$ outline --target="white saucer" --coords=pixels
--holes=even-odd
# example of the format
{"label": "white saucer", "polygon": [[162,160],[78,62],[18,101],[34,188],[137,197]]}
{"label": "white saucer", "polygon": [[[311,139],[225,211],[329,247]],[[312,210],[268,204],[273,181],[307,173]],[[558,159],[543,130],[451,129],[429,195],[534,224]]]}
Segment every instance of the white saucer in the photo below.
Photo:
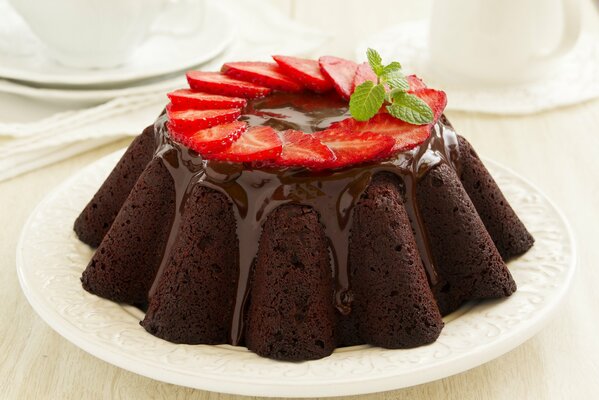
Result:
{"label": "white saucer", "polygon": [[90,165],[57,188],[39,204],[24,227],[17,249],[17,270],[22,289],[35,311],[54,329],[77,346],[103,360],[130,371],[158,380],[204,390],[255,396],[312,397],[352,395],[390,390],[424,383],[459,373],[487,362],[511,350],[538,332],[557,311],[570,285],[575,268],[576,250],[569,226],[555,206],[529,182],[508,169],[490,161],[485,162],[512,205],[536,239],[534,247],[523,256],[510,262],[509,267],[519,288],[510,298],[469,304],[446,318],[446,324],[438,340],[431,345],[405,350],[391,350],[367,346],[357,346],[339,349],[324,359],[298,363],[281,362],[262,358],[242,347],[173,344],[150,335],[140,325],[141,311],[91,295],[82,289],[80,277],[92,254],[92,250],[77,239],[72,227],[75,219],[124,152],[118,151]]}
{"label": "white saucer", "polygon": [[[10,29],[0,27],[0,78],[16,80],[37,86],[98,86],[106,87],[123,84],[186,70],[212,59],[218,55],[230,44],[235,32],[228,13],[214,1],[207,1],[205,10],[206,14],[200,30],[184,35],[153,34],[138,48],[127,63],[119,67],[110,69],[75,69],[61,65],[45,57],[42,46],[31,34],[28,28],[9,6],[6,2],[0,1],[0,22],[11,23]],[[17,44],[11,46],[11,41]]]}
{"label": "white saucer", "polygon": [[178,74],[175,78],[164,80],[152,81],[148,83],[144,82],[134,82],[126,87],[109,89],[110,88],[73,88],[69,89],[55,88],[34,87],[7,80],[0,79],[0,92],[18,95],[51,103],[69,105],[75,104],[79,106],[98,104],[118,97],[131,96],[154,93],[166,93],[177,88],[187,86],[187,82],[182,74]]}

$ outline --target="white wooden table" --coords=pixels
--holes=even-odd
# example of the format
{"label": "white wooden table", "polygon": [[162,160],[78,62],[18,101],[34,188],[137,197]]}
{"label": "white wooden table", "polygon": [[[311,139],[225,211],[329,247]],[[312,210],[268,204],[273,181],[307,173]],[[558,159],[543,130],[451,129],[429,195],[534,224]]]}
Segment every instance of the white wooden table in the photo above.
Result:
{"label": "white wooden table", "polygon": [[[588,399],[599,397],[599,264],[599,99],[579,105],[522,117],[502,117],[463,113],[447,113],[456,129],[471,141],[479,153],[508,166],[533,182],[561,208],[573,227],[579,251],[579,263],[571,294],[561,311],[543,331],[521,346],[491,362],[453,377],[407,389],[361,397],[367,399]],[[0,184],[0,325],[0,399],[81,399],[85,398],[136,399],[160,398],[187,399],[232,399],[237,397],[184,388],[151,380],[120,369],[97,359],[76,347],[49,328],[31,309],[20,289],[15,270],[15,249],[19,233],[29,213],[48,192],[80,168],[117,149],[127,145],[129,140],[123,140]],[[356,38],[387,23],[426,16],[429,2],[379,1],[376,6],[355,1],[325,1],[300,0],[273,2],[299,20],[335,32],[335,38],[322,52],[351,57]],[[0,120],[27,107],[27,100],[0,98]],[[596,31],[596,15],[588,3],[585,26]],[[394,3],[394,14],[376,11]],[[357,28],[359,20],[371,20],[365,26]]]}

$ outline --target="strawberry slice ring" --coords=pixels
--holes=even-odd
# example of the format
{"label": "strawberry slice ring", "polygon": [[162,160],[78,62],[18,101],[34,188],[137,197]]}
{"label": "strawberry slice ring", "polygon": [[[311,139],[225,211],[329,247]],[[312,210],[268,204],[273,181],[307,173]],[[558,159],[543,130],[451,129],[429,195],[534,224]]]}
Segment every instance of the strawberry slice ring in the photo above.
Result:
{"label": "strawberry slice ring", "polygon": [[[172,137],[208,160],[238,163],[252,163],[256,166],[291,168],[305,168],[317,171],[334,170],[388,158],[418,146],[428,139],[434,124],[441,118],[447,102],[446,93],[428,87],[418,76],[410,75],[405,77],[409,86],[406,92],[419,98],[428,105],[433,115],[432,122],[429,114],[423,124],[417,125],[418,119],[403,116],[400,112],[390,112],[383,106],[368,113],[369,119],[361,121],[348,117],[318,132],[308,133],[295,129],[285,129],[286,124],[279,132],[271,127],[288,117],[285,112],[277,113],[277,108],[293,107],[293,114],[298,112],[317,116],[321,109],[335,109],[343,116],[345,105],[357,87],[368,81],[377,86],[383,66],[375,58],[361,64],[338,57],[324,56],[316,60],[287,56],[275,55],[272,62],[228,62],[223,65],[220,72],[191,71],[186,74],[189,87],[168,93],[169,103],[166,108],[167,125]],[[265,107],[265,100],[254,100],[270,95],[273,91],[299,94],[275,96]],[[252,114],[265,120],[264,125],[251,126]],[[307,96],[305,90],[320,93],[333,90],[332,94]],[[399,105],[409,110],[415,100]],[[384,105],[396,100],[385,97]],[[244,113],[248,114],[242,122],[238,120]],[[275,124],[265,122],[267,117],[273,120]]]}

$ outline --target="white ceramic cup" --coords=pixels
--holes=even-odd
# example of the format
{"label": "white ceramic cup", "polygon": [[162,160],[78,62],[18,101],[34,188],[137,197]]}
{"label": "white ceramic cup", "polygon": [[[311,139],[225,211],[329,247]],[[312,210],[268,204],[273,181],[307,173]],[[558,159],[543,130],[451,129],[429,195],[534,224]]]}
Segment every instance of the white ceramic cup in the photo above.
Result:
{"label": "white ceramic cup", "polygon": [[147,36],[153,24],[168,4],[169,0],[8,0],[25,21],[33,32],[45,46],[48,56],[64,65],[81,68],[111,68],[124,63]]}
{"label": "white ceramic cup", "polygon": [[581,15],[579,0],[435,0],[430,22],[429,39],[429,49],[432,68],[446,79],[463,82],[501,84],[528,81],[545,75],[551,71],[557,59],[573,48],[579,36],[581,25]]}

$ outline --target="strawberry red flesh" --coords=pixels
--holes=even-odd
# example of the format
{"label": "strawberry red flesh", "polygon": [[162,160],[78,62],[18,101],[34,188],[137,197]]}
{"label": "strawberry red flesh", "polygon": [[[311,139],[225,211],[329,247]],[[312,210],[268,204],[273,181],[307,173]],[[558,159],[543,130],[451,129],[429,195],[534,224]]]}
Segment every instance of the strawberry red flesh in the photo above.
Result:
{"label": "strawberry red flesh", "polygon": [[352,117],[332,125],[332,128],[345,129],[355,133],[366,133],[371,132],[389,137],[394,140],[394,145],[391,152],[395,153],[411,149],[417,146],[426,140],[430,136],[431,125],[413,125],[395,118],[390,115],[385,113],[381,113],[376,115],[368,121],[356,121]]}
{"label": "strawberry red flesh", "polygon": [[395,142],[392,138],[388,136],[370,132],[357,133],[344,128],[329,128],[329,129],[315,133],[314,136],[333,151],[336,157],[329,167],[334,168],[338,168],[388,157],[390,155]]}
{"label": "strawberry red flesh", "polygon": [[418,97],[428,104],[432,110],[434,114],[434,121],[436,122],[441,116],[447,104],[447,98],[445,92],[429,88],[425,88],[414,91],[409,92]]}
{"label": "strawberry red flesh", "polygon": [[427,87],[425,83],[418,76],[414,75],[408,75],[406,78],[408,82],[410,91],[413,91],[426,88]]}
{"label": "strawberry red flesh", "polygon": [[175,130],[180,133],[196,131],[236,120],[241,115],[241,109],[194,110],[190,109],[179,110],[172,106],[172,104],[168,104],[166,108],[170,124],[169,125]]}
{"label": "strawberry red flesh", "polygon": [[354,78],[358,66],[355,62],[348,60],[332,56],[324,56],[319,58],[319,63],[322,73],[332,81],[335,89],[342,98],[349,100],[353,89]]}
{"label": "strawberry red flesh", "polygon": [[366,63],[359,64],[356,71],[353,81],[352,94],[355,88],[366,81],[371,81],[377,84],[377,77],[371,68],[369,64],[365,62]]}
{"label": "strawberry red flesh", "polygon": [[305,167],[315,169],[323,169],[331,167],[335,160],[335,156],[329,147],[325,145],[313,135],[301,131],[293,130],[287,130],[280,133],[283,145],[281,154],[274,164],[281,166],[288,166]]}
{"label": "strawberry red flesh", "polygon": [[232,122],[192,132],[179,132],[176,128],[169,125],[169,129],[174,139],[182,143],[188,147],[203,155],[207,155],[212,153],[224,151],[246,131],[248,126],[247,123],[239,121]]}
{"label": "strawberry red flesh", "polygon": [[232,97],[193,91],[188,89],[181,89],[168,93],[167,95],[173,105],[179,109],[189,108],[196,109],[218,109],[243,108],[246,104],[246,100],[238,97]]}
{"label": "strawberry red flesh", "polygon": [[285,74],[300,82],[307,88],[315,92],[322,93],[330,90],[333,88],[333,84],[322,72],[318,61],[309,59],[294,57],[275,55],[273,58]]}
{"label": "strawberry red flesh", "polygon": [[223,65],[221,72],[229,76],[245,81],[250,82],[273,89],[288,92],[300,92],[303,88],[298,82],[285,74],[278,64],[267,62],[230,62]]}
{"label": "strawberry red flesh", "polygon": [[263,97],[267,95],[271,92],[270,88],[259,85],[249,82],[239,80],[217,72],[189,71],[186,76],[191,89],[219,95],[232,96],[237,96],[245,98],[254,98]]}
{"label": "strawberry red flesh", "polygon": [[210,158],[224,161],[241,162],[268,161],[277,159],[281,153],[282,149],[282,143],[277,133],[273,128],[266,126],[251,127],[238,138],[229,148],[222,152],[211,155]]}

